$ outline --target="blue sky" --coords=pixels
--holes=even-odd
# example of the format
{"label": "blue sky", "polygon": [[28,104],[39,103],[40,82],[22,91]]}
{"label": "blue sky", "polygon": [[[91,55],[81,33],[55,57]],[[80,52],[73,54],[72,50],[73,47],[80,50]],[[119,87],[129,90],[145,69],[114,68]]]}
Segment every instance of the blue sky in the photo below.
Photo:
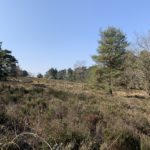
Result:
{"label": "blue sky", "polygon": [[21,67],[35,74],[39,72],[44,73],[51,67],[55,67],[61,69],[71,67],[73,68],[75,63],[78,61],[85,61],[87,66],[94,64],[91,58],[92,54],[96,54],[96,50],[98,46],[97,40],[99,39],[99,30],[107,28],[109,26],[113,26],[121,28],[127,35],[129,41],[134,41],[135,37],[134,32],[142,33],[147,32],[150,28],[150,0],[0,0],[0,41],[3,41],[3,48],[8,48],[6,49],[12,50],[13,55],[17,58]]}

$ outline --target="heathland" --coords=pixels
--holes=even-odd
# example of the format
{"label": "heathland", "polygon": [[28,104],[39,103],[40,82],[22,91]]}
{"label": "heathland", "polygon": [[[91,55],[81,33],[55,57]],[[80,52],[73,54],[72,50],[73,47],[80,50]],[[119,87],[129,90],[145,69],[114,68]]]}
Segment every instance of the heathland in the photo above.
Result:
{"label": "heathland", "polygon": [[12,79],[0,83],[0,138],[1,149],[9,149],[13,150],[20,149],[25,149],[29,150],[34,149],[38,150],[43,149],[61,149],[68,150],[75,149],[86,150],[91,149],[96,150],[100,149],[101,150],[150,150],[150,100],[148,95],[143,90],[118,90],[114,92],[113,96],[107,93],[103,90],[90,89],[86,83],[77,83],[65,81],[51,80],[35,78],[10,78]]}

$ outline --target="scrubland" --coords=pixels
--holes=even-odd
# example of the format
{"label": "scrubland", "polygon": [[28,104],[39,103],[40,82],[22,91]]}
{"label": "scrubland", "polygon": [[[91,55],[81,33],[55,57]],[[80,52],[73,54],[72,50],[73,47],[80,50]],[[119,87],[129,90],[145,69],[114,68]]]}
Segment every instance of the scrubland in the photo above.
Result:
{"label": "scrubland", "polygon": [[3,150],[19,150],[17,149],[25,150],[42,150],[40,149],[49,150],[104,150],[150,150],[150,97],[144,92],[139,90],[133,91],[119,90],[115,91],[113,96],[108,94],[104,90],[93,89],[89,88],[85,83],[76,83],[72,82],[42,79],[32,78],[11,79],[10,81],[0,82],[0,148]]}

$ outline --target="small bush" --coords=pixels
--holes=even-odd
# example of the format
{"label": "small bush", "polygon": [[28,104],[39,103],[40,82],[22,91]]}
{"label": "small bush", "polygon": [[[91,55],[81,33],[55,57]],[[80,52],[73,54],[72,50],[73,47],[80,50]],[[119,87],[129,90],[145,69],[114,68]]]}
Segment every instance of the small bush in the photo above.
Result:
{"label": "small bush", "polygon": [[124,129],[122,130],[115,131],[111,130],[107,130],[107,137],[108,135],[107,139],[108,141],[107,146],[108,144],[107,148],[109,149],[120,150],[140,150],[140,140],[139,136],[134,133],[132,133],[134,132],[128,129]]}

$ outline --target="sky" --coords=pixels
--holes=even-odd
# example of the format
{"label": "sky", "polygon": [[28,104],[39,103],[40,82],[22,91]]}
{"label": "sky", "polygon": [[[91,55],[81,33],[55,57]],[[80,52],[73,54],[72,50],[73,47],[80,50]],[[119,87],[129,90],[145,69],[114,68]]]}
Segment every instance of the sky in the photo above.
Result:
{"label": "sky", "polygon": [[68,67],[74,68],[74,65],[79,62],[84,62],[84,65],[89,66],[94,64],[91,56],[96,54],[97,46],[98,48],[99,31],[105,29],[109,26],[113,26],[121,29],[127,36],[129,41],[132,42],[135,40],[135,32],[140,33],[146,33],[150,28],[150,0],[0,0],[0,41],[4,41],[2,48],[11,50],[13,54],[17,59],[21,68],[26,70],[34,74],[41,73],[45,73],[49,68],[53,67],[59,69],[70,68]]}

